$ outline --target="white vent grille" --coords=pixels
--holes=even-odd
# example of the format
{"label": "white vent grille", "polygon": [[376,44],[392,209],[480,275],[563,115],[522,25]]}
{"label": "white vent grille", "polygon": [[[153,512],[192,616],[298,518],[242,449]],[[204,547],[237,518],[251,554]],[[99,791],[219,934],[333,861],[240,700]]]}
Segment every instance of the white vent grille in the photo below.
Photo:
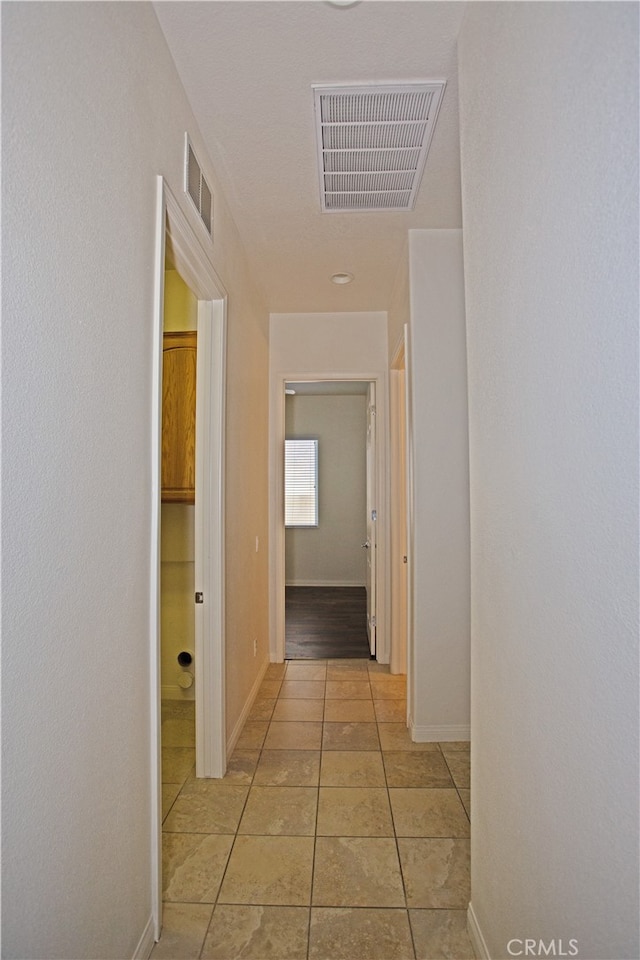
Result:
{"label": "white vent grille", "polygon": [[411,210],[414,206],[444,89],[444,81],[400,85],[342,86],[315,86],[314,91],[321,202],[323,212],[375,210]]}
{"label": "white vent grille", "polygon": [[203,175],[202,170],[187,136],[186,139],[185,172],[185,191],[192,201],[201,220],[210,236],[212,235],[212,221],[213,203],[211,190]]}

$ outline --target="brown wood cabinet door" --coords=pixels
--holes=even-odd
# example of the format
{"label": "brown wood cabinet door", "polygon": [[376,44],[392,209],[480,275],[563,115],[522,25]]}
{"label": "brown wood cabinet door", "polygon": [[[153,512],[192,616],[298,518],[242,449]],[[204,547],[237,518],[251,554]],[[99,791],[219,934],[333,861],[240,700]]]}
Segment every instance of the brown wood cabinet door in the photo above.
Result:
{"label": "brown wood cabinet door", "polygon": [[163,339],[163,393],[162,416],[162,501],[167,502],[195,503],[195,448],[197,331],[165,333]]}

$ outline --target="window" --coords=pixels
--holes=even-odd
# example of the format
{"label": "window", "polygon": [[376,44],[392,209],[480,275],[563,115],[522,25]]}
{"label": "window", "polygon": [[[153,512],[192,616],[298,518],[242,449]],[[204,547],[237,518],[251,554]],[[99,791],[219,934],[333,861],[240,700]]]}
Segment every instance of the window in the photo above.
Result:
{"label": "window", "polygon": [[318,493],[317,489],[318,459],[318,439],[285,439],[285,527],[318,527]]}

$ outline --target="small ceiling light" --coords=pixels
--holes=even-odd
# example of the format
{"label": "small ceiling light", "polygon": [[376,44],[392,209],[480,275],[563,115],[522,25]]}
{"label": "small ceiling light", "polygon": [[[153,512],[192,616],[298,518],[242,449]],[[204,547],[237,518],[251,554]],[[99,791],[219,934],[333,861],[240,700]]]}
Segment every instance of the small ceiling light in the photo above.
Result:
{"label": "small ceiling light", "polygon": [[348,273],[336,273],[331,277],[331,281],[336,284],[347,284],[353,281],[355,275]]}
{"label": "small ceiling light", "polygon": [[285,394],[288,395],[295,395],[296,391],[294,389],[286,388],[285,390]]}

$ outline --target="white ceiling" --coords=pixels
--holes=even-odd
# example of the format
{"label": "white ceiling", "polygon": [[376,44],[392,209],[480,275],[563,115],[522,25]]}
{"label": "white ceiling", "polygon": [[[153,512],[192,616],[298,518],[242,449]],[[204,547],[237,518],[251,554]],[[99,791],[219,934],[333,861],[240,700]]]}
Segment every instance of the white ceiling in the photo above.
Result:
{"label": "white ceiling", "polygon": [[[375,311],[388,309],[392,287],[410,228],[461,227],[456,42],[466,4],[423,0],[367,0],[350,7],[336,7],[322,0],[261,0],[252,3],[239,0],[204,2],[157,2],[155,9],[256,276],[271,312]],[[412,212],[321,213],[320,207],[314,123],[312,84],[415,81],[445,79],[447,84],[416,206]],[[329,277],[336,272],[351,272],[356,278],[350,285],[335,286]]]}

